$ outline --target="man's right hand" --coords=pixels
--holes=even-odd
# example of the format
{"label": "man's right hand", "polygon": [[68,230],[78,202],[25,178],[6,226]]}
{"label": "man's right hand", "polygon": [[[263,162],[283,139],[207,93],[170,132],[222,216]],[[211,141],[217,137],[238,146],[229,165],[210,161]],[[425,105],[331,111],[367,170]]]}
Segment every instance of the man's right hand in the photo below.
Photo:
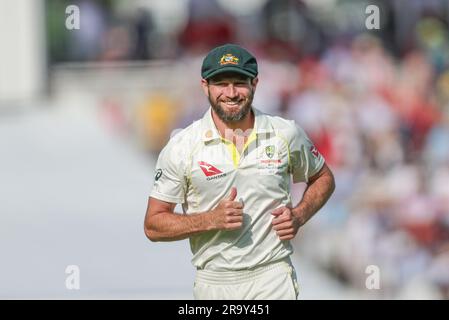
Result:
{"label": "man's right hand", "polygon": [[234,186],[231,189],[230,195],[226,198],[220,201],[216,208],[211,211],[212,223],[217,229],[230,230],[235,230],[241,228],[243,223],[243,204],[238,201],[234,201],[237,195],[237,190]]}

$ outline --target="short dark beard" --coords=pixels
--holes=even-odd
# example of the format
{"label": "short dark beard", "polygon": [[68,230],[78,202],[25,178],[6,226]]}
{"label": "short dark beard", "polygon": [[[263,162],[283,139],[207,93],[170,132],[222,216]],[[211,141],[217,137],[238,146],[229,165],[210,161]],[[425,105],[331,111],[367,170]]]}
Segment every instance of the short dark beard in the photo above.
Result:
{"label": "short dark beard", "polygon": [[224,122],[228,123],[240,121],[245,118],[245,117],[249,112],[251,109],[254,95],[254,91],[252,89],[251,92],[248,98],[248,100],[243,106],[239,112],[235,114],[229,114],[221,107],[219,102],[215,102],[211,100],[210,95],[210,91],[208,99],[211,106],[215,113],[217,114],[218,118]]}

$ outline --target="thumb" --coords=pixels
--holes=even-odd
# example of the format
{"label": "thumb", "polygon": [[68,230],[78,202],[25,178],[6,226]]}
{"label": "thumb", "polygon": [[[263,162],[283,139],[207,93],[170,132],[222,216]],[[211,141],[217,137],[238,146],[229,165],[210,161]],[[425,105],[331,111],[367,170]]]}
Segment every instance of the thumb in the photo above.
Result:
{"label": "thumb", "polygon": [[237,190],[234,186],[233,188],[232,186],[230,194],[228,197],[228,200],[233,201],[234,201],[235,197],[236,199],[237,194]]}
{"label": "thumb", "polygon": [[273,215],[278,216],[282,214],[284,212],[285,208],[286,207],[280,207],[275,209],[270,213]]}

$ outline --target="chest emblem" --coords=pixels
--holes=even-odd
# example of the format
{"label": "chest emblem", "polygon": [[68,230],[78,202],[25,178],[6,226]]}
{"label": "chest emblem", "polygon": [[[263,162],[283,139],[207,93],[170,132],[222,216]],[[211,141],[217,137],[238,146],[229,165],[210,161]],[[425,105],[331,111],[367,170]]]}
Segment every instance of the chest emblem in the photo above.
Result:
{"label": "chest emblem", "polygon": [[274,145],[270,145],[265,147],[265,152],[267,156],[267,157],[271,159],[273,156],[275,152],[275,147]]}

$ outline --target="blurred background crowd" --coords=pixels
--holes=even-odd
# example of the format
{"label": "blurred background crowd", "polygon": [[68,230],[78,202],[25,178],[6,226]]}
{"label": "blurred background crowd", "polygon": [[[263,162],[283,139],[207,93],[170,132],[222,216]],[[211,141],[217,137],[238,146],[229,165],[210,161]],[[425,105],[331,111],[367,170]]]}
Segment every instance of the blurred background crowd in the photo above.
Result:
{"label": "blurred background crowd", "polygon": [[[46,0],[45,4],[46,64],[46,86],[42,95],[55,101],[70,100],[76,96],[92,102],[102,121],[113,134],[126,138],[153,159],[168,140],[172,131],[189,125],[207,110],[207,101],[200,89],[200,65],[205,53],[214,46],[230,42],[243,45],[257,57],[260,71],[254,106],[265,112],[293,119],[306,130],[335,174],[337,189],[331,200],[310,223],[295,243],[297,254],[314,262],[315,266],[337,279],[343,286],[365,291],[366,266],[379,266],[381,290],[373,291],[376,298],[449,298],[449,0],[394,0],[388,1],[312,0],[185,0],[173,1],[143,0],[135,1],[113,0]],[[81,28],[75,31],[64,28],[66,17],[65,8],[70,4],[77,4],[81,14]],[[365,24],[367,6],[373,4],[380,8],[380,30],[368,30]],[[294,185],[298,201],[304,185]]]}

